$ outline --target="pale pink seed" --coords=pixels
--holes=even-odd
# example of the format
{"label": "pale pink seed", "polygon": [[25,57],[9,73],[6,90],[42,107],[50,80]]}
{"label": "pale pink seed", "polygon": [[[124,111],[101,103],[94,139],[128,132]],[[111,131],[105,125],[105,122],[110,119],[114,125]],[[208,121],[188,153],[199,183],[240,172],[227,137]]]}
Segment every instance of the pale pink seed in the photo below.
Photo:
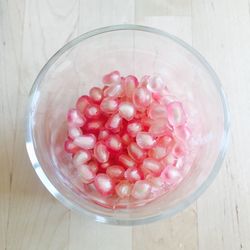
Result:
{"label": "pale pink seed", "polygon": [[100,108],[104,113],[111,114],[117,111],[118,109],[118,104],[117,100],[116,100],[112,98],[107,98],[103,99],[103,100],[100,105]]}
{"label": "pale pink seed", "polygon": [[159,93],[163,90],[165,85],[163,79],[159,76],[153,76],[155,77],[151,77],[148,81],[147,87],[151,92],[155,93]]}
{"label": "pale pink seed", "polygon": [[120,151],[122,149],[122,145],[120,136],[118,135],[111,135],[107,138],[106,142],[106,146],[110,149],[114,151]]}
{"label": "pale pink seed", "polygon": [[121,181],[120,183],[116,185],[115,190],[117,195],[121,198],[127,198],[131,195],[132,187],[133,187],[132,184],[127,181]]}
{"label": "pale pink seed", "polygon": [[118,165],[111,165],[113,166],[109,166],[106,171],[106,174],[113,179],[122,179],[124,177],[124,173],[125,171],[123,167]]}
{"label": "pale pink seed", "polygon": [[166,95],[162,95],[159,101],[159,103],[166,106],[168,104],[177,100],[178,99],[174,96],[173,95],[165,94]]}
{"label": "pale pink seed", "polygon": [[188,141],[190,139],[191,135],[191,131],[187,125],[183,125],[181,126],[175,127],[174,131],[177,138],[182,139],[180,140]]}
{"label": "pale pink seed", "polygon": [[150,194],[151,190],[151,186],[149,182],[145,180],[139,180],[138,182],[137,180],[133,187],[131,194],[134,198],[139,200],[143,199],[148,198],[148,197]]}
{"label": "pale pink seed", "polygon": [[91,100],[89,96],[85,95],[81,96],[77,101],[76,104],[76,108],[79,112],[83,114],[86,108],[91,102]]}
{"label": "pale pink seed", "polygon": [[107,196],[113,193],[114,191],[115,186],[113,181],[112,180],[108,175],[100,173],[95,178],[94,184],[98,192],[99,191],[103,196]]}
{"label": "pale pink seed", "polygon": [[148,112],[148,117],[154,120],[164,118],[166,119],[167,117],[167,111],[166,106],[162,105],[158,103],[154,102],[153,104],[152,102],[148,109],[147,114]]}
{"label": "pale pink seed", "polygon": [[173,126],[174,127],[180,126],[185,124],[186,120],[186,116],[181,103],[176,101],[174,102],[172,102],[167,105],[167,116],[169,124]]}
{"label": "pale pink seed", "polygon": [[163,168],[162,164],[158,161],[157,161],[152,158],[148,158],[144,159],[142,164],[142,168],[145,172],[146,174],[147,172],[152,174],[152,175],[156,176],[160,175],[161,172]]}
{"label": "pale pink seed", "polygon": [[68,130],[68,136],[72,139],[76,139],[74,138],[78,137],[82,135],[82,130],[80,128],[76,127],[69,127]]}
{"label": "pale pink seed", "polygon": [[153,158],[157,160],[163,159],[163,158],[167,156],[168,152],[168,151],[167,147],[160,145],[156,145],[148,151],[148,153],[149,157]]}
{"label": "pale pink seed", "polygon": [[110,133],[107,129],[104,129],[100,130],[98,137],[98,140],[105,140],[109,137]]}
{"label": "pale pink seed", "polygon": [[92,134],[84,134],[86,135],[82,135],[74,139],[73,143],[81,148],[86,149],[93,149],[96,143],[96,137]]}
{"label": "pale pink seed", "polygon": [[94,120],[90,121],[84,126],[83,131],[90,132],[88,133],[93,133],[98,132],[102,127],[103,129],[104,122],[101,120]]}
{"label": "pale pink seed", "polygon": [[143,177],[143,175],[141,171],[137,168],[129,168],[125,171],[124,175],[127,180],[131,182],[134,182],[142,179]]}
{"label": "pale pink seed", "polygon": [[150,133],[146,132],[139,132],[136,136],[136,142],[140,148],[141,147],[143,149],[149,149],[153,147],[155,145],[156,141],[154,137]]}
{"label": "pale pink seed", "polygon": [[124,133],[121,137],[121,142],[125,145],[129,145],[131,142],[131,138],[128,133]]}
{"label": "pale pink seed", "polygon": [[95,103],[100,103],[102,100],[103,96],[103,92],[101,88],[97,87],[94,87],[90,89],[89,94],[92,99]]}
{"label": "pale pink seed", "polygon": [[127,126],[127,132],[128,132],[130,136],[135,137],[137,134],[138,133],[141,131],[142,131],[142,126],[140,122],[138,121],[132,121],[134,122],[130,122]]}
{"label": "pale pink seed", "polygon": [[133,94],[133,102],[136,108],[138,109],[145,108],[150,105],[152,97],[151,97],[151,92],[144,87],[140,87],[136,89],[135,90]]}
{"label": "pale pink seed", "polygon": [[169,154],[164,158],[161,160],[161,162],[163,165],[164,166],[171,165],[175,165],[177,161],[177,159],[174,155],[170,153],[171,154]]}
{"label": "pale pink seed", "polygon": [[98,163],[95,161],[90,161],[89,160],[88,165],[92,172],[97,173],[98,171],[98,167],[99,169]]}
{"label": "pale pink seed", "polygon": [[108,161],[109,159],[110,154],[105,145],[106,144],[104,144],[100,142],[99,142],[95,145],[94,150],[94,155],[97,161],[101,163],[104,163]]}
{"label": "pale pink seed", "polygon": [[146,156],[146,152],[140,148],[137,144],[133,142],[133,143],[130,144],[127,149],[129,156],[135,160],[136,161],[142,161]]}
{"label": "pale pink seed", "polygon": [[125,78],[124,83],[123,87],[124,87],[125,94],[128,98],[132,98],[133,93],[135,89],[136,89],[138,85],[138,81],[136,77],[131,75],[130,75],[126,77]]}
{"label": "pale pink seed", "polygon": [[182,177],[180,173],[177,169],[172,166],[169,166],[165,167],[161,174],[161,178],[163,178],[166,182],[168,185],[172,185],[177,184],[181,181]]}
{"label": "pale pink seed", "polygon": [[136,167],[136,164],[134,160],[127,155],[126,154],[122,154],[119,156],[119,160],[123,165],[124,166],[128,168],[131,168]]}
{"label": "pale pink seed", "polygon": [[84,113],[85,116],[90,119],[95,119],[99,117],[101,113],[100,110],[99,106],[94,104],[91,104],[87,106]]}
{"label": "pale pink seed", "polygon": [[105,125],[105,127],[113,132],[118,132],[120,129],[122,121],[122,117],[117,113],[117,114],[112,115],[108,120]]}
{"label": "pale pink seed", "polygon": [[69,153],[74,154],[78,151],[80,150],[80,148],[74,144],[72,140],[69,139],[65,141],[64,146],[65,151]]}
{"label": "pale pink seed", "polygon": [[172,150],[172,154],[176,157],[178,158],[183,156],[187,154],[187,149],[185,145],[180,143],[181,142],[177,143],[173,146]]}
{"label": "pale pink seed", "polygon": [[85,150],[79,150],[73,157],[73,162],[74,166],[78,167],[79,166],[83,164],[88,162],[91,158],[91,155],[89,151]]}
{"label": "pale pink seed", "polygon": [[150,77],[149,75],[145,75],[141,78],[140,82],[140,86],[143,87],[147,87],[148,83],[149,83]]}
{"label": "pale pink seed", "polygon": [[94,181],[96,175],[87,164],[84,164],[80,165],[77,169],[78,175],[83,183],[88,184]]}
{"label": "pale pink seed", "polygon": [[167,133],[172,133],[170,132],[169,131],[168,123],[166,119],[158,119],[156,120],[150,125],[149,132],[150,133],[154,136],[162,136],[166,134]]}
{"label": "pale pink seed", "polygon": [[128,121],[132,120],[134,118],[135,114],[136,113],[135,108],[133,104],[129,102],[121,102],[119,106],[119,113],[121,117]]}
{"label": "pale pink seed", "polygon": [[146,179],[151,185],[152,186],[152,190],[150,191],[155,192],[161,190],[165,188],[165,182],[163,178],[161,177],[153,177],[155,176],[148,175]]}
{"label": "pale pink seed", "polygon": [[114,98],[122,96],[123,92],[123,89],[121,84],[111,84],[108,88],[104,90],[104,96],[106,97],[110,97]]}
{"label": "pale pink seed", "polygon": [[103,83],[105,84],[120,83],[121,80],[120,73],[119,71],[114,71],[108,74],[104,75],[103,79]]}
{"label": "pale pink seed", "polygon": [[80,127],[84,125],[86,121],[86,120],[77,109],[70,109],[68,112],[67,118],[68,122],[68,124],[69,126]]}

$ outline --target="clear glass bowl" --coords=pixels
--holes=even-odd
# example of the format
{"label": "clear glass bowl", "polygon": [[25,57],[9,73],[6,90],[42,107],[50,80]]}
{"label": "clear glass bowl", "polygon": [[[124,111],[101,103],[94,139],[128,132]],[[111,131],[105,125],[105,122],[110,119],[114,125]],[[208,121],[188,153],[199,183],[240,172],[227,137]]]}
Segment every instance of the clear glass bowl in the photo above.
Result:
{"label": "clear glass bowl", "polygon": [[[183,41],[165,32],[148,27],[133,25],[118,25],[98,29],[84,34],[65,45],[47,62],[37,77],[30,93],[27,117],[26,146],[32,164],[41,181],[54,196],[66,206],[89,216],[100,222],[127,225],[145,223],[171,216],[185,208],[199,197],[210,184],[217,174],[222,164],[228,140],[229,118],[227,103],[218,78],[213,70],[203,57],[195,50]],[[159,73],[165,76],[168,80],[168,86],[174,94],[183,101],[187,108],[190,107],[190,117],[197,124],[193,142],[199,149],[196,154],[189,173],[176,189],[145,205],[137,208],[129,207],[125,209],[111,209],[100,206],[92,202],[84,193],[80,192],[66,177],[68,168],[70,168],[70,157],[64,152],[63,145],[66,135],[66,114],[69,108],[73,106],[78,96],[88,93],[90,87],[98,85],[103,75],[116,69],[123,75],[133,74],[139,77],[150,74]]]}

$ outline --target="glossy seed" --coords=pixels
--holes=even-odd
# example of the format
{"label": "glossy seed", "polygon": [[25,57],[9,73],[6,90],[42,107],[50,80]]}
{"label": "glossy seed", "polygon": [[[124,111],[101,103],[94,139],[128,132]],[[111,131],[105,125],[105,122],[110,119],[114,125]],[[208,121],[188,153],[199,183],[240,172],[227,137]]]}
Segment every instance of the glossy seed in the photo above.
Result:
{"label": "glossy seed", "polygon": [[101,111],[102,111],[107,114],[111,114],[117,111],[118,109],[118,104],[117,100],[116,100],[112,98],[104,98],[100,105],[100,107]]}
{"label": "glossy seed", "polygon": [[87,118],[91,119],[95,119],[99,117],[101,113],[100,110],[99,106],[94,104],[91,104],[87,106],[84,112],[84,116]]}
{"label": "glossy seed", "polygon": [[107,129],[100,129],[99,135],[98,136],[98,140],[105,140],[109,137],[110,133]]}
{"label": "glossy seed", "polygon": [[109,130],[113,132],[118,132],[120,129],[122,122],[122,118],[118,113],[113,115],[108,119],[108,120],[105,125],[105,127]]}
{"label": "glossy seed", "polygon": [[86,123],[84,127],[83,128],[83,132],[92,133],[97,134],[95,133],[99,133],[99,131],[103,128],[104,124],[104,121],[99,119],[100,120],[92,120]]}
{"label": "glossy seed", "polygon": [[73,157],[73,162],[74,166],[78,167],[79,166],[86,163],[91,159],[91,155],[89,151],[85,150],[79,150]]}
{"label": "glossy seed", "polygon": [[135,137],[141,130],[142,132],[142,124],[138,121],[132,121],[134,122],[130,122],[127,126],[127,131],[130,136]]}
{"label": "glossy seed", "polygon": [[142,168],[145,172],[146,173],[148,172],[155,176],[161,175],[160,174],[163,168],[162,164],[158,161],[152,158],[147,158],[145,159],[144,159],[142,164]]}
{"label": "glossy seed", "polygon": [[148,112],[148,117],[154,120],[164,118],[166,119],[167,117],[167,110],[165,106],[155,102],[151,104],[148,109],[147,114]]}
{"label": "glossy seed", "polygon": [[91,102],[91,98],[89,96],[85,95],[82,96],[77,100],[76,105],[76,109],[82,114],[83,114],[86,108]]}
{"label": "glossy seed", "polygon": [[149,106],[151,102],[151,94],[149,90],[148,90],[144,87],[140,87],[136,89],[135,90],[133,94],[133,102],[136,108],[139,109],[143,109]]}
{"label": "glossy seed", "polygon": [[80,128],[76,127],[69,127],[68,130],[68,136],[72,139],[76,139],[74,138],[78,137],[82,135],[82,130]]}
{"label": "glossy seed", "polygon": [[107,97],[116,98],[122,96],[123,92],[123,88],[121,84],[111,84],[108,88],[104,90],[104,96]]}
{"label": "glossy seed", "polygon": [[70,109],[68,112],[67,118],[68,122],[68,125],[71,126],[76,127],[80,127],[84,125],[86,121],[86,120],[77,109]]}
{"label": "glossy seed", "polygon": [[133,187],[131,183],[127,181],[121,181],[120,183],[116,185],[115,190],[117,195],[121,198],[127,198],[131,195],[132,187]]}
{"label": "glossy seed", "polygon": [[120,83],[121,79],[120,72],[118,71],[114,71],[110,72],[111,73],[105,75],[103,78],[103,83],[105,84]]}
{"label": "glossy seed", "polygon": [[135,108],[133,104],[129,102],[121,102],[119,106],[119,113],[121,117],[128,121],[132,120],[134,118],[135,114]]}
{"label": "glossy seed", "polygon": [[95,145],[94,150],[94,155],[97,161],[101,163],[104,163],[108,161],[109,159],[110,154],[107,149],[106,145],[101,142],[99,142]]}
{"label": "glossy seed", "polygon": [[136,142],[140,148],[141,147],[143,149],[149,149],[153,147],[155,145],[156,141],[154,137],[150,133],[146,132],[139,132],[136,136]]}
{"label": "glossy seed", "polygon": [[118,165],[111,165],[113,166],[109,166],[106,171],[106,174],[113,179],[119,179],[117,180],[124,178],[124,173],[125,171],[123,167]]}
{"label": "glossy seed", "polygon": [[74,144],[72,140],[71,139],[67,139],[64,144],[64,148],[66,152],[73,154],[77,153],[76,152],[80,150],[80,148]]}
{"label": "glossy seed", "polygon": [[179,183],[181,181],[182,177],[180,173],[177,169],[172,166],[168,166],[162,171],[161,175],[161,179],[162,177],[166,182],[166,183],[170,185],[174,185]]}
{"label": "glossy seed", "polygon": [[106,145],[110,150],[115,151],[120,151],[122,149],[122,145],[120,136],[118,135],[110,135],[106,140]]}
{"label": "glossy seed", "polygon": [[136,167],[136,162],[130,157],[126,154],[121,154],[118,159],[119,159],[119,162],[123,164],[122,165],[126,167],[127,168],[131,168]]}
{"label": "glossy seed", "polygon": [[81,165],[77,168],[78,176],[79,176],[81,181],[86,184],[88,184],[94,181],[96,175],[87,164],[83,164]]}
{"label": "glossy seed", "polygon": [[128,75],[130,76],[125,77],[124,81],[124,85],[122,86],[124,86],[125,94],[127,98],[132,98],[134,90],[136,89],[139,83],[138,82],[137,78],[134,76],[132,75]]}
{"label": "glossy seed", "polygon": [[125,171],[124,175],[127,180],[131,182],[134,182],[142,179],[143,178],[143,174],[142,174],[141,170],[140,170],[137,168],[129,168]]}
{"label": "glossy seed", "polygon": [[180,126],[185,124],[186,120],[186,116],[181,103],[177,101],[173,102],[172,102],[167,105],[167,116],[169,124],[173,126],[174,127]]}
{"label": "glossy seed", "polygon": [[135,199],[139,200],[146,199],[150,194],[151,190],[151,186],[149,182],[145,180],[139,180],[141,181],[136,181],[136,182],[133,187],[131,194]]}
{"label": "glossy seed", "polygon": [[132,139],[129,135],[128,133],[124,133],[121,137],[121,140],[122,144],[126,145],[126,146],[130,144]]}
{"label": "glossy seed", "polygon": [[73,143],[81,148],[86,149],[93,149],[95,145],[96,141],[96,137],[92,134],[85,134],[87,135],[82,135],[74,139]]}
{"label": "glossy seed", "polygon": [[165,86],[163,79],[159,76],[153,76],[155,77],[151,77],[148,81],[147,87],[151,92],[156,93],[160,93],[164,88],[164,84]]}
{"label": "glossy seed", "polygon": [[89,94],[91,98],[93,101],[93,102],[98,103],[100,103],[102,100],[103,96],[103,92],[101,88],[97,87],[94,87],[90,89]]}
{"label": "glossy seed", "polygon": [[95,187],[103,196],[107,196],[113,193],[114,191],[114,187],[115,187],[114,183],[110,177],[108,175],[104,174],[101,173],[96,176],[94,182]]}
{"label": "glossy seed", "polygon": [[143,160],[146,156],[146,152],[140,148],[137,144],[133,142],[133,143],[130,144],[127,149],[129,156],[133,159],[138,162],[139,160],[139,162]]}
{"label": "glossy seed", "polygon": [[91,161],[90,162],[89,160],[88,165],[92,172],[97,173],[98,171],[99,166],[97,162],[93,160]]}

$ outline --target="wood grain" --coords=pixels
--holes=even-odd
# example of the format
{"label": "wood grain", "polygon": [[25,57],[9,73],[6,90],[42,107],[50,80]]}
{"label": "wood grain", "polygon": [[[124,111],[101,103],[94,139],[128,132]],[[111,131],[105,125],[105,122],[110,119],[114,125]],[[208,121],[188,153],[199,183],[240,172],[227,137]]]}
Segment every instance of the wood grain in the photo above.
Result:
{"label": "wood grain", "polygon": [[[250,2],[246,0],[166,0],[109,0],[105,1],[99,0],[44,0],[0,0],[0,160],[1,164],[0,185],[0,249],[6,250],[61,249],[73,250],[82,249],[92,250],[107,249],[138,250],[147,249],[226,250],[250,250],[250,213],[250,161],[249,157],[250,111],[249,95],[250,91]],[[128,227],[119,227],[99,224],[68,210],[52,197],[38,179],[29,162],[24,145],[24,127],[25,119],[24,112],[29,91],[36,76],[43,65],[61,46],[78,35],[95,28],[120,23],[137,23],[160,28],[180,37],[200,51],[208,60],[217,72],[228,97],[232,119],[231,142],[227,158],[216,180],[200,199],[190,207],[175,217],[144,226]]]}

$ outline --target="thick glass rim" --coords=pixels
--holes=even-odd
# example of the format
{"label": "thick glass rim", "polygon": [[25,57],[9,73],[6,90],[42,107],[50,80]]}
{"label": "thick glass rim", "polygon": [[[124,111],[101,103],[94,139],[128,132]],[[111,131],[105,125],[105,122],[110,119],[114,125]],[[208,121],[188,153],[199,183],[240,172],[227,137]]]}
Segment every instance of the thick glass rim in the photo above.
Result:
{"label": "thick glass rim", "polygon": [[[229,138],[230,118],[228,105],[224,91],[223,91],[221,83],[217,75],[213,69],[203,56],[195,49],[177,37],[161,30],[145,26],[129,24],[123,25],[116,25],[99,28],[88,32],[81,35],[66,44],[53,55],[43,67],[36,78],[30,91],[26,114],[26,148],[33,167],[41,181],[48,190],[53,196],[67,207],[87,215],[87,216],[92,218],[96,221],[105,223],[123,225],[135,225],[149,223],[164,218],[170,217],[183,210],[199,198],[204,191],[209,187],[217,175],[222,165],[227,149]],[[38,160],[35,151],[34,140],[32,130],[32,114],[33,112],[32,107],[36,102],[35,94],[48,70],[57,60],[65,52],[79,43],[91,37],[109,32],[117,31],[121,31],[123,30],[142,31],[162,36],[172,40],[180,45],[193,54],[207,70],[211,77],[220,97],[222,105],[224,118],[224,127],[223,134],[220,146],[220,150],[211,172],[206,179],[197,190],[196,190],[185,199],[177,203],[175,207],[163,211],[159,214],[143,218],[131,218],[125,219],[119,218],[115,218],[101,214],[95,214],[89,210],[81,208],[72,202],[57,190],[57,188],[50,182]]]}

